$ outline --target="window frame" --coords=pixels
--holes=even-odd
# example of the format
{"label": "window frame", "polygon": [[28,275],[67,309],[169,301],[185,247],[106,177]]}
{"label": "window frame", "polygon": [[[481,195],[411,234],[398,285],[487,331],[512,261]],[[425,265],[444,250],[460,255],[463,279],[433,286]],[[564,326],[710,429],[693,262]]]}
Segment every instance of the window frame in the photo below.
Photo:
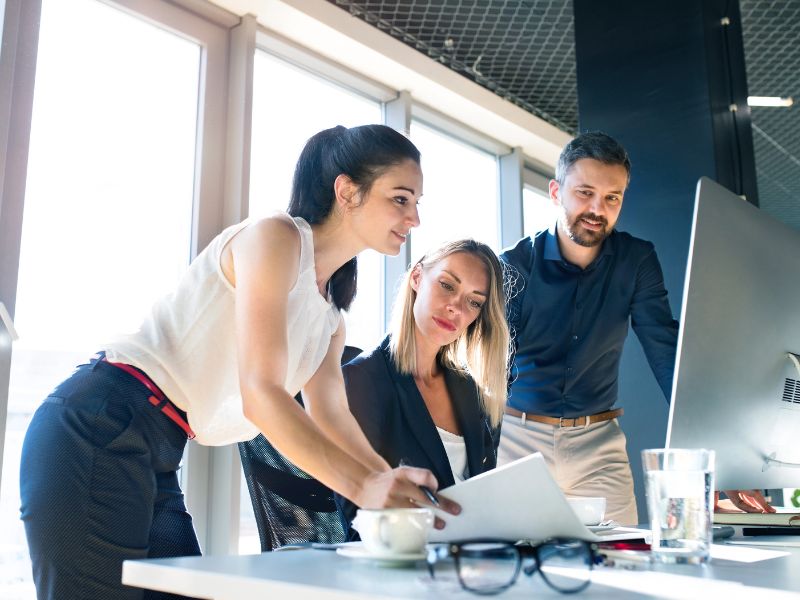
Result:
{"label": "window frame", "polygon": [[[500,242],[503,247],[521,237],[522,221],[522,188],[529,183],[530,164],[538,165],[538,161],[525,156],[521,148],[513,148],[465,124],[472,117],[465,114],[463,122],[416,100],[411,90],[396,89],[339,62],[259,23],[253,15],[238,16],[218,4],[197,0],[101,0],[198,43],[202,48],[191,253],[192,258],[223,228],[248,216],[253,67],[256,48],[351,91],[383,104],[383,123],[407,134],[413,118],[461,142],[495,156],[498,164]],[[7,150],[0,162],[0,300],[14,314],[30,131],[41,0],[6,0],[3,27],[3,52],[0,58],[0,148]],[[211,448],[190,444],[180,478],[205,553],[235,553],[238,545],[240,471],[237,447]],[[409,267],[410,249],[405,246],[399,257],[384,257],[382,277],[382,322],[387,327],[397,280]],[[0,326],[0,478],[1,482],[12,345],[3,343],[4,332]],[[341,35],[350,35],[349,26],[366,31],[364,24],[342,26]],[[331,17],[341,16],[323,2],[320,9]],[[452,93],[472,93],[452,88]],[[427,66],[416,63],[424,73]],[[386,39],[387,48],[395,42]]]}
{"label": "window frame", "polygon": [[526,189],[543,196],[549,198],[549,181],[555,177],[554,172],[547,173],[542,167],[536,167],[526,164],[523,173],[521,193],[522,207],[521,216],[523,233],[521,237],[525,235],[533,235],[534,232],[530,232],[524,231],[525,216],[524,197],[524,191]]}
{"label": "window frame", "polygon": [[[0,300],[12,318],[15,313],[16,292],[18,276],[23,213],[31,123],[41,4],[41,0],[6,0],[2,34],[2,54],[0,58],[0,147],[5,158],[0,161],[0,260]],[[2,470],[8,407],[12,345],[10,332],[0,326],[0,485],[2,485]]]}
{"label": "window frame", "polygon": [[[241,20],[226,11],[207,8],[198,12],[160,0],[100,0],[107,4],[198,44],[201,48],[195,179],[192,215],[191,254],[192,259],[222,229],[226,202],[231,203],[225,192],[226,168],[225,151],[228,134],[228,44],[231,25]],[[3,259],[0,263],[0,297],[13,317],[16,294],[32,112],[41,0],[7,0],[3,34],[4,49],[0,64],[0,142],[5,149],[14,148],[15,152],[5,152],[5,159],[0,164],[3,180],[0,202],[0,234]],[[189,451],[186,469],[180,475],[202,547],[208,550],[224,545],[212,535],[210,506],[219,507],[205,491],[215,489],[208,483],[208,457]],[[0,466],[3,458],[12,348],[10,344],[0,344]]]}

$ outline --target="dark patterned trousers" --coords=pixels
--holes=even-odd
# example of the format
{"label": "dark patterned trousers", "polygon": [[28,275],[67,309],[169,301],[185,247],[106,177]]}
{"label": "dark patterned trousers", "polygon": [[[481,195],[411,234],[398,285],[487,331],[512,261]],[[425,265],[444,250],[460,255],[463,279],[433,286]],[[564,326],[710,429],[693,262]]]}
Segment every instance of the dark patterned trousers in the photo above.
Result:
{"label": "dark patterned trousers", "polygon": [[200,555],[200,549],[176,475],[187,439],[184,431],[148,402],[149,392],[136,378],[101,360],[95,359],[78,367],[71,377],[57,387],[37,410],[28,429],[23,446],[20,473],[21,511],[30,550],[37,595],[40,600],[109,599],[130,600],[178,598],[121,585],[122,561],[130,559]]}

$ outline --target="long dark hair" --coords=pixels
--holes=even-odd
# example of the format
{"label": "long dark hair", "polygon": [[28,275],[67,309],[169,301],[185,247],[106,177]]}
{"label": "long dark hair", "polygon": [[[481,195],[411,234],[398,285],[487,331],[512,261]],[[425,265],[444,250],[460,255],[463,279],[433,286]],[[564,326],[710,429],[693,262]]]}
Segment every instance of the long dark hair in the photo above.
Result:
{"label": "long dark hair", "polygon": [[[408,138],[390,127],[382,125],[367,125],[350,128],[339,126],[321,131],[310,138],[301,152],[295,170],[290,201],[287,211],[292,217],[301,217],[310,224],[323,223],[332,212],[335,198],[334,183],[339,174],[347,175],[357,186],[362,197],[369,191],[375,180],[391,167],[410,159],[420,164],[420,152]],[[333,274],[329,283],[329,292],[335,306],[341,310],[347,310],[355,297],[357,286],[357,258],[353,257]]]}

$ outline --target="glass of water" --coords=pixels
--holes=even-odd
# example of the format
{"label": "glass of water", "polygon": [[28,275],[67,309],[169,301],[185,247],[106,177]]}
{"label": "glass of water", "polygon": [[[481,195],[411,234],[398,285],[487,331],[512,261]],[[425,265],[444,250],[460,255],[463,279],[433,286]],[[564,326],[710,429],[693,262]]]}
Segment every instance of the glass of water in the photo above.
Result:
{"label": "glass of water", "polygon": [[669,563],[685,563],[700,564],[708,561],[712,539],[712,520],[714,485],[714,451],[702,449],[650,449],[641,451],[646,484],[646,491],[652,536],[651,547],[655,561]]}

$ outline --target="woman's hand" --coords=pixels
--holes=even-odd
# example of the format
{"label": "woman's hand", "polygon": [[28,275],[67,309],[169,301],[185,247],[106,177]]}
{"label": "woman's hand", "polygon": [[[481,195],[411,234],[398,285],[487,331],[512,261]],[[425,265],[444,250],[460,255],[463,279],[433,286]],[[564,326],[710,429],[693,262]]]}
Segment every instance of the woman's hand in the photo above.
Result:
{"label": "woman's hand", "polygon": [[719,495],[720,491],[715,491],[714,504],[714,508],[715,512],[735,512],[742,511],[750,513],[772,513],[777,512],[775,508],[769,504],[760,491],[756,490],[724,490],[735,510],[720,503]]}
{"label": "woman's hand", "polygon": [[[354,499],[356,504],[363,508],[428,508],[433,506],[419,486],[424,486],[433,491],[438,490],[438,483],[432,473],[426,469],[410,467],[400,467],[395,469],[379,472],[374,472],[364,480],[358,497]],[[448,513],[455,515],[459,514],[461,510],[460,506],[446,498],[436,495],[439,504],[438,508]],[[444,528],[445,522],[436,516],[435,526],[438,530]]]}

